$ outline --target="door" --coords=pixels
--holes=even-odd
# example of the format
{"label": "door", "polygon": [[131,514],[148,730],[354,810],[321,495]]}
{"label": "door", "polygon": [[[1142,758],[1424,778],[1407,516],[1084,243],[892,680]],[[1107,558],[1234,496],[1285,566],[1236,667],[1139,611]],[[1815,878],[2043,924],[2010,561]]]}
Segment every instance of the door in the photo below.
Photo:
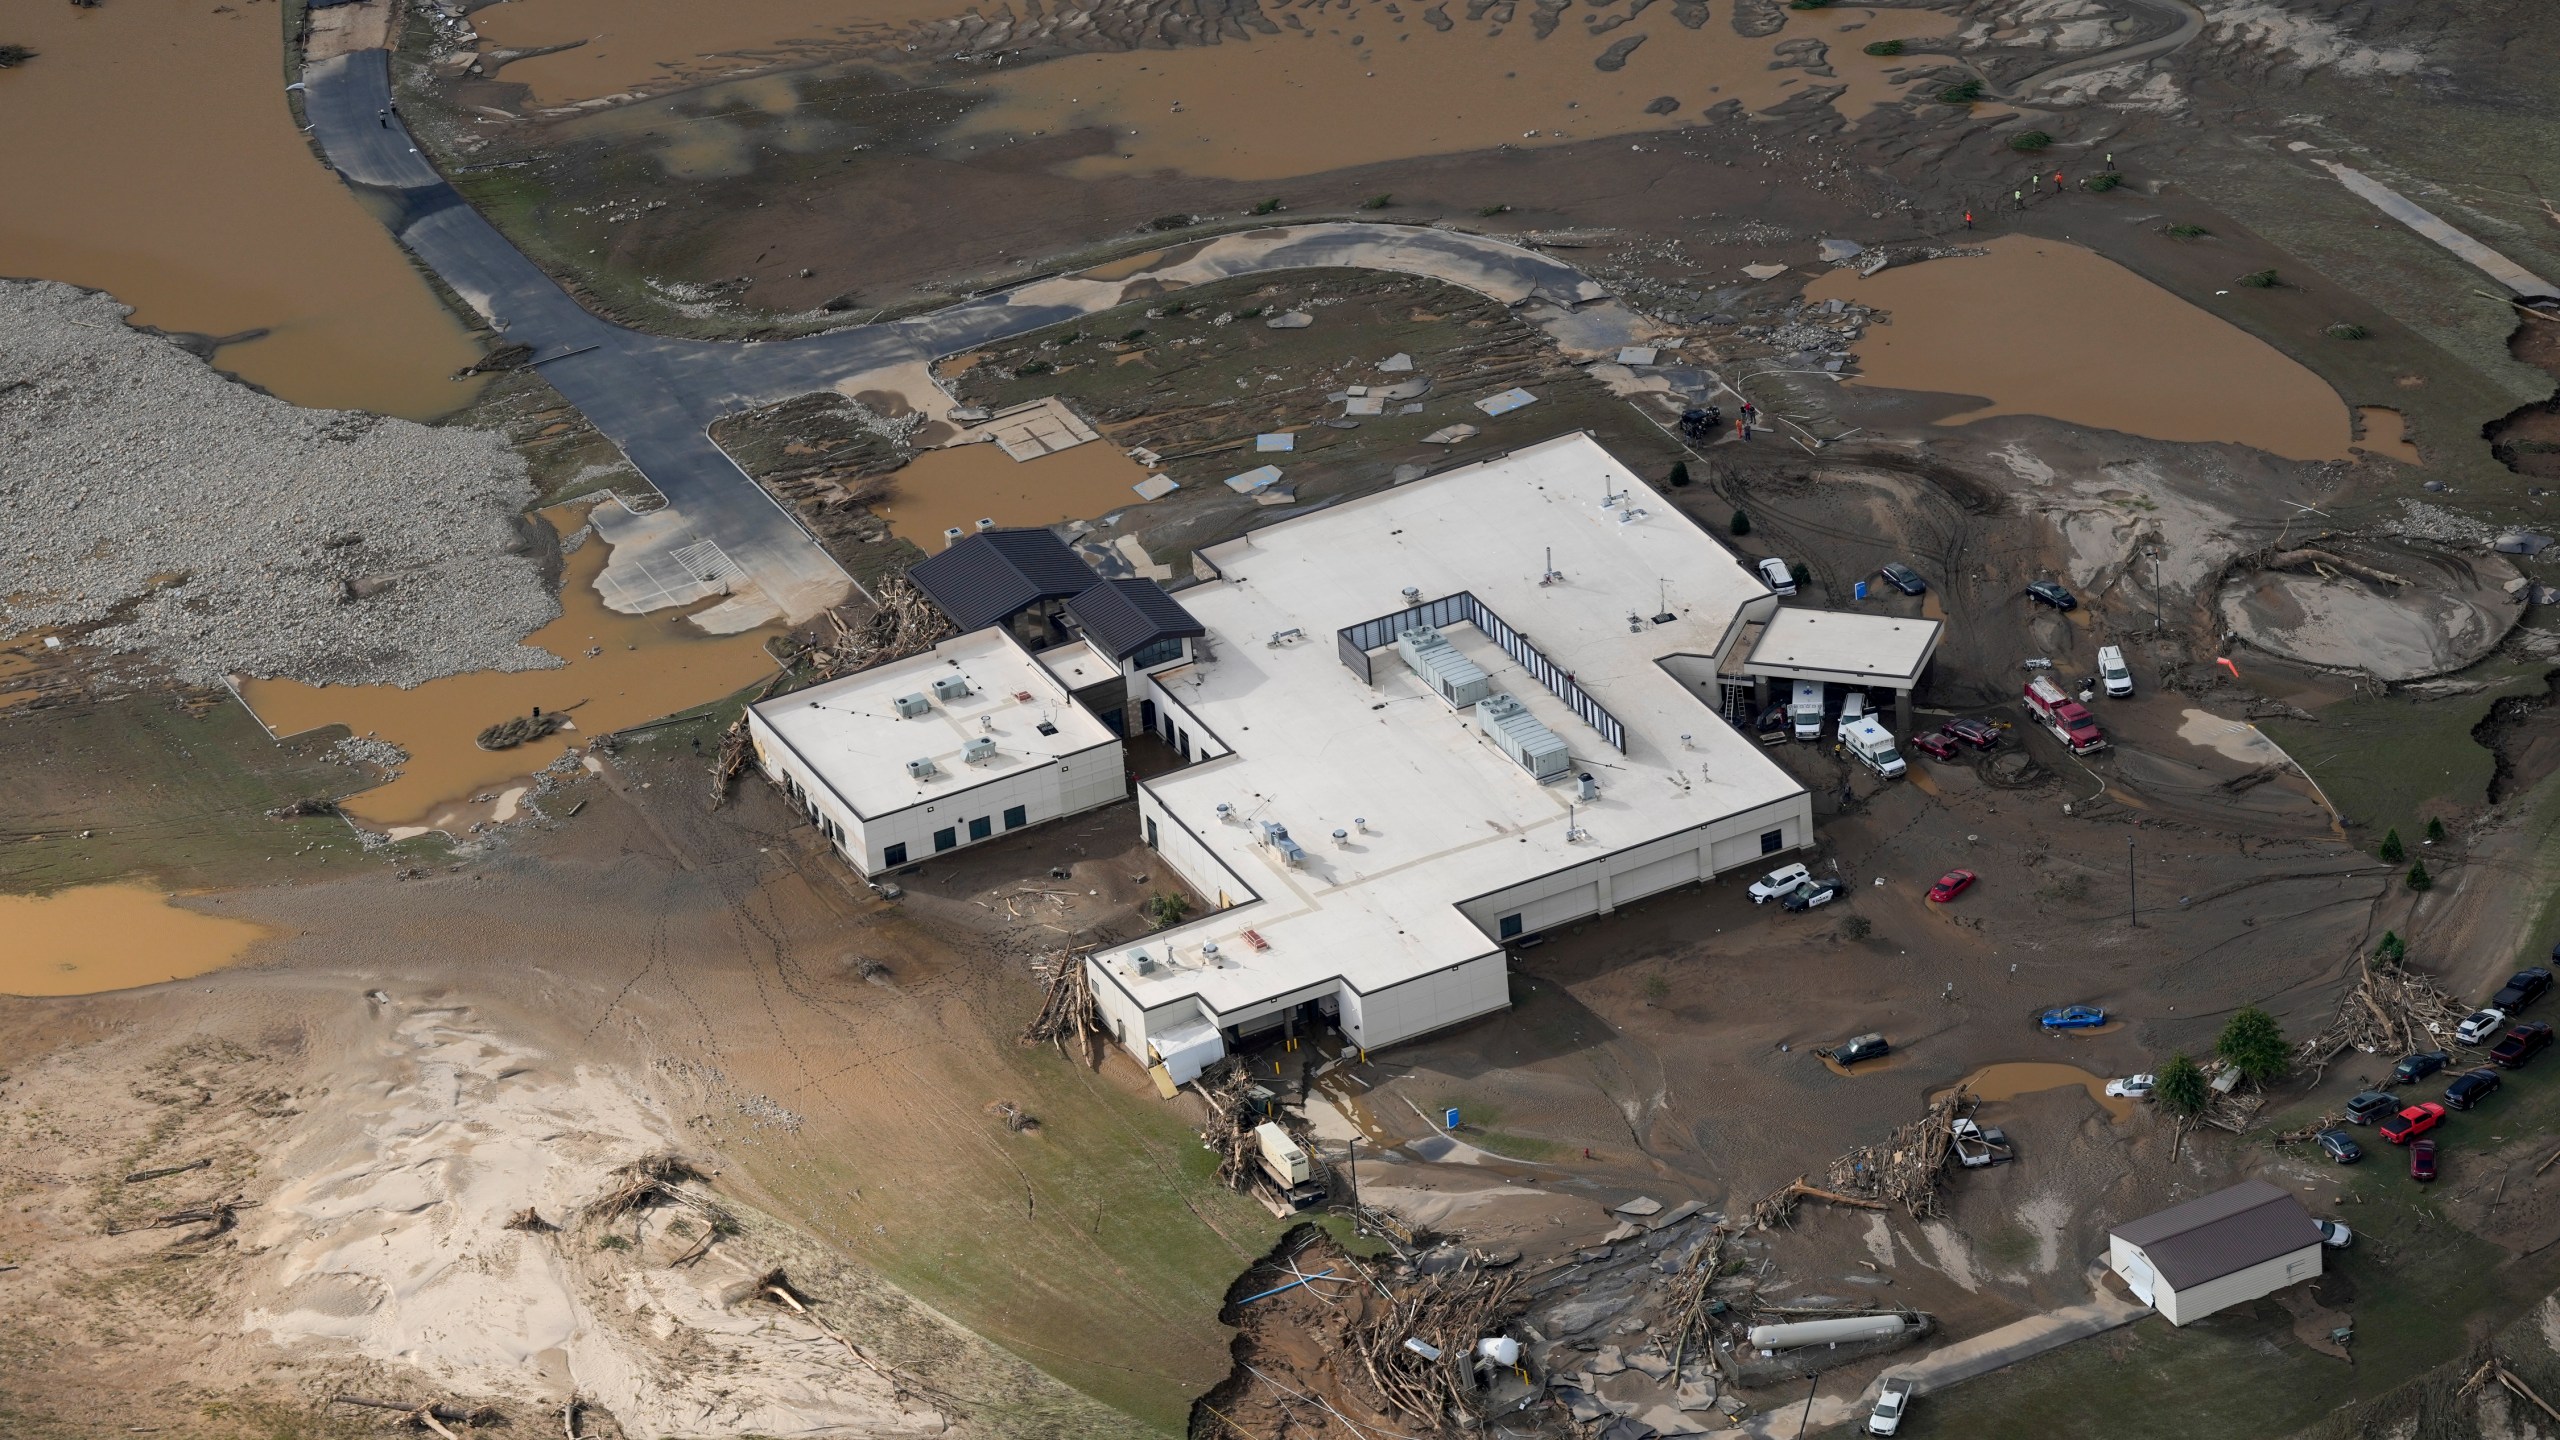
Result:
{"label": "door", "polygon": [[2138,1299],[2146,1305],[2154,1305],[2155,1276],[2145,1257],[2138,1251],[2128,1251],[2124,1262],[2118,1272]]}

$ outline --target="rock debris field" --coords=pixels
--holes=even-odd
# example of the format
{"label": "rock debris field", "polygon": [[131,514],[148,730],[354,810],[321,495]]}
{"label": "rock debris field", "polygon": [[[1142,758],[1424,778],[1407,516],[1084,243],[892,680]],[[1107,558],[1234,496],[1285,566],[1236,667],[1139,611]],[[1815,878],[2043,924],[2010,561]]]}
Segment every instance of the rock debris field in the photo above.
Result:
{"label": "rock debris field", "polygon": [[228,674],[290,677],[313,682],[411,684],[460,671],[544,669],[563,662],[521,639],[559,611],[512,522],[534,498],[521,461],[494,435],[348,412],[303,409],[228,379],[163,337],[127,327],[127,308],[106,296],[55,283],[0,282],[0,637],[59,627],[112,651],[145,653],[191,683],[216,683]]}

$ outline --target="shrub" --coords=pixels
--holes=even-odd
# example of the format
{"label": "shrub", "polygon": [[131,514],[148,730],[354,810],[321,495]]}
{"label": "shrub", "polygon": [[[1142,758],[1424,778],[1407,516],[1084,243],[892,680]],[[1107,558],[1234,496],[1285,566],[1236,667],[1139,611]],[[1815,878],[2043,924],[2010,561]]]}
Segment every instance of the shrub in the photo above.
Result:
{"label": "shrub", "polygon": [[1265,313],[1266,307],[1258,305],[1236,312],[1235,319],[1240,321],[1258,318]]}
{"label": "shrub", "polygon": [[1737,509],[1733,514],[1729,523],[1729,532],[1735,536],[1748,536],[1751,532],[1751,523],[1746,512]]}
{"label": "shrub", "polygon": [[2447,832],[2441,818],[2431,817],[2428,822],[2425,833],[2426,840],[2431,844],[2443,843],[2447,837]]}
{"label": "shrub", "polygon": [[1658,1005],[1668,1000],[1672,993],[1672,985],[1667,976],[1657,971],[1647,976],[1642,984],[1642,991],[1648,1003]]}
{"label": "shrub", "polygon": [[1506,204],[1494,204],[1478,208],[1476,213],[1483,217],[1492,217],[1511,212],[1512,207]]}
{"label": "shrub", "polygon": [[1684,461],[1675,461],[1667,476],[1667,484],[1674,488],[1686,487],[1692,483],[1690,473]]}
{"label": "shrub", "polygon": [[1149,333],[1145,327],[1135,327],[1123,333],[1119,338],[1124,343],[1134,343],[1144,338]]}
{"label": "shrub", "polygon": [[2278,287],[2281,283],[2277,271],[2271,268],[2243,275],[2235,282],[2244,287],[2266,289]]}
{"label": "shrub", "polygon": [[2163,233],[2172,238],[2183,239],[2205,238],[2212,233],[2205,227],[2198,225],[2181,223],[2165,227]]}
{"label": "shrub", "polygon": [[2414,862],[2406,874],[2406,885],[2411,891],[2423,892],[2432,889],[2432,877],[2422,862]]}
{"label": "shrub", "polygon": [[2251,1082],[2262,1084],[2282,1077],[2290,1065],[2289,1049],[2276,1018],[2260,1008],[2250,1005],[2233,1014],[2216,1040],[2216,1053]]}
{"label": "shrub", "polygon": [[1276,213],[1282,209],[1282,201],[1276,197],[1267,199],[1255,205],[1250,213],[1254,215],[1266,215]]}
{"label": "shrub", "polygon": [[1033,360],[1015,368],[1011,373],[1017,378],[1027,378],[1052,372],[1054,368],[1050,362],[1043,360]]}
{"label": "shrub", "polygon": [[606,1234],[598,1239],[595,1243],[596,1248],[613,1251],[627,1251],[632,1248],[631,1241],[625,1237],[618,1234]]}
{"label": "shrub", "polygon": [[1873,928],[1871,922],[1863,916],[1852,915],[1843,918],[1838,927],[1840,937],[1852,941],[1861,941],[1866,939],[1872,934]]}
{"label": "shrub", "polygon": [[2366,327],[2352,322],[2337,322],[2326,327],[2325,333],[2333,338],[2350,341],[2366,339],[2370,333]]}
{"label": "shrub", "polygon": [[2377,944],[2373,953],[2376,960],[2386,965],[2397,965],[2405,960],[2407,949],[2406,943],[2395,932],[2387,931]]}
{"label": "shrub", "polygon": [[2011,137],[2008,143],[2011,149],[2024,153],[2034,153],[2048,148],[2053,142],[2053,138],[2049,133],[2039,130],[2030,130]]}
{"label": "shrub", "polygon": [[2182,1052],[2173,1055],[2156,1076],[2154,1093],[2160,1103],[2182,1115],[2194,1115],[2203,1108],[2209,1096],[2209,1083],[2200,1066]]}
{"label": "shrub", "polygon": [[1874,41],[1864,46],[1864,52],[1870,56],[1887,57],[1903,54],[1905,48],[1904,41],[1897,39]]}
{"label": "shrub", "polygon": [[1146,228],[1152,231],[1161,232],[1183,229],[1195,223],[1194,217],[1188,214],[1169,214],[1153,218],[1148,222]]}
{"label": "shrub", "polygon": [[2081,183],[2086,190],[2095,193],[2103,193],[2119,187],[2125,182],[2122,173],[2109,171],[2085,177]]}
{"label": "shrub", "polygon": [[1983,89],[1981,81],[1970,78],[1940,90],[1937,98],[1943,103],[1954,105],[1969,105],[1979,98]]}
{"label": "shrub", "polygon": [[1146,902],[1142,912],[1155,929],[1162,930],[1178,924],[1191,913],[1193,907],[1188,898],[1178,894],[1168,892],[1155,895]]}
{"label": "shrub", "polygon": [[2380,859],[2388,863],[2397,863],[2406,858],[2404,845],[2395,828],[2388,831],[2379,846],[2377,853]]}
{"label": "shrub", "polygon": [[1813,10],[1827,7],[1829,0],[1789,0],[1789,8],[1797,10]]}
{"label": "shrub", "polygon": [[1789,570],[1794,583],[1800,591],[1809,587],[1811,578],[1809,568],[1801,561],[1790,563]]}
{"label": "shrub", "polygon": [[1390,207],[1394,203],[1392,193],[1380,193],[1363,201],[1360,208],[1367,210],[1379,210]]}
{"label": "shrub", "polygon": [[26,46],[13,44],[0,44],[0,69],[12,68],[36,57],[38,53]]}

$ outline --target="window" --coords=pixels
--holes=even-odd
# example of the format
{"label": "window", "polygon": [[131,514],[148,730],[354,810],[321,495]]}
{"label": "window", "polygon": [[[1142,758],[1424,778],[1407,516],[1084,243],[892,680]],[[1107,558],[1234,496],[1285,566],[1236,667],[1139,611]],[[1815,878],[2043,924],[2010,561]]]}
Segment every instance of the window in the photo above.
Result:
{"label": "window", "polygon": [[908,849],[904,843],[889,845],[884,852],[883,858],[884,868],[896,868],[908,864]]}
{"label": "window", "polygon": [[992,817],[978,817],[968,821],[969,838],[972,842],[988,838],[992,832]]}
{"label": "window", "polygon": [[952,828],[944,828],[936,831],[934,836],[935,850],[939,852],[954,848],[958,842],[956,830]]}
{"label": "window", "polygon": [[1157,821],[1150,816],[1145,822],[1146,844],[1152,849],[1160,848],[1159,843],[1159,834]]}
{"label": "window", "polygon": [[1133,668],[1144,670],[1179,659],[1183,652],[1183,641],[1179,638],[1169,638],[1152,642],[1133,653],[1129,662]]}
{"label": "window", "polygon": [[1003,824],[1008,830],[1020,827],[1027,823],[1027,809],[1023,806],[1013,806],[1003,812]]}
{"label": "window", "polygon": [[1760,848],[1763,855],[1776,853],[1783,848],[1783,830],[1771,830],[1760,835]]}
{"label": "window", "polygon": [[1501,918],[1499,922],[1499,938],[1505,940],[1518,937],[1523,930],[1522,916],[1516,913]]}

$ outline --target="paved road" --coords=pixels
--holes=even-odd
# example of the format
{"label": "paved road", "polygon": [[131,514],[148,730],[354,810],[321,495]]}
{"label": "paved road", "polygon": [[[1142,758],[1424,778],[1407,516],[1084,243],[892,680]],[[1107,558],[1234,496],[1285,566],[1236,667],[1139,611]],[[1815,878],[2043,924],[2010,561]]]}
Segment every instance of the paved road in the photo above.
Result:
{"label": "paved road", "polygon": [[2320,162],[2341,184],[2392,218],[2474,266],[2516,294],[2529,299],[2560,300],[2560,289],[2367,175],[2346,165],[2324,160]]}
{"label": "paved road", "polygon": [[534,364],[666,498],[668,510],[617,524],[616,554],[600,584],[617,609],[651,609],[729,592],[734,598],[700,617],[709,629],[744,630],[779,615],[797,621],[841,600],[853,583],[822,548],[709,439],[706,427],[726,414],[826,389],[863,390],[869,376],[1110,308],[1138,281],[1198,282],[1305,267],[1358,267],[1423,275],[1471,288],[1514,306],[1568,349],[1595,355],[1644,340],[1648,325],[1573,266],[1496,239],[1417,227],[1347,223],[1267,228],[1170,248],[1156,267],[1111,282],[1056,276],[889,324],[851,327],[789,342],[735,343],[672,339],[629,330],[591,314],[480,215],[439,175],[389,108],[388,51],[368,50],[311,63],[304,72],[306,112],[326,156],[349,184],[390,200],[396,237],[493,327],[535,350]]}

